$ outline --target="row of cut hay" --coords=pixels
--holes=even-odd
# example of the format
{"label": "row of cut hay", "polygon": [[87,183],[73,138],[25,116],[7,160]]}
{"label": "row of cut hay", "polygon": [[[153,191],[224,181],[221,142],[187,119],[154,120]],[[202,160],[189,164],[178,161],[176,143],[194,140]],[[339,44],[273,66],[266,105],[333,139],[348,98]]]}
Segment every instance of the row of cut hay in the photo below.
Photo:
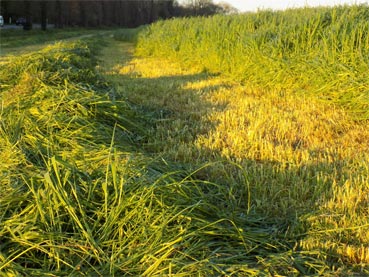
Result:
{"label": "row of cut hay", "polygon": [[192,67],[198,67],[207,71],[224,74],[235,80],[264,89],[276,89],[309,95],[341,105],[351,112],[353,117],[360,120],[369,118],[369,74],[369,8],[366,4],[365,5],[341,6],[331,8],[308,8],[274,12],[270,11],[228,16],[221,15],[207,18],[188,18],[163,21],[153,24],[142,33],[138,41],[137,54],[169,57]]}
{"label": "row of cut hay", "polygon": [[0,55],[3,50],[6,53],[9,48],[23,48],[29,45],[34,45],[42,43],[56,41],[84,35],[93,34],[96,30],[76,28],[64,28],[60,29],[56,28],[50,28],[45,31],[37,29],[30,30],[26,32],[18,30],[10,29],[1,29],[1,39],[0,44],[1,46]]}

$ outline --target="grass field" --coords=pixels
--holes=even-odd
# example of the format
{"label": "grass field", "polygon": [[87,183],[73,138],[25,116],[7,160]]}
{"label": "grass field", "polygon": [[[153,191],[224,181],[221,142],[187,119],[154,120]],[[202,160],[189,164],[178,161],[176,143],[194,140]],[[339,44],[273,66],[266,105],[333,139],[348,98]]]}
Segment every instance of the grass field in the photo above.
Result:
{"label": "grass field", "polygon": [[[285,12],[263,12],[243,16],[172,20],[159,22],[141,31],[137,42],[134,30],[107,30],[96,36],[59,42],[45,47],[39,44],[21,56],[3,56],[0,65],[1,110],[0,115],[0,273],[5,276],[299,276],[369,276],[369,130],[366,110],[368,98],[367,73],[368,57],[367,24],[362,20],[369,10],[365,5],[351,8],[289,10]],[[349,36],[344,49],[333,55],[334,37],[327,29],[339,26],[335,20],[344,23],[340,30],[347,35],[362,33],[353,44]],[[293,38],[300,42],[291,51],[281,50],[273,37],[278,30],[281,41]],[[312,30],[321,36],[321,41],[311,44],[301,43]],[[237,30],[241,44],[229,38],[235,29],[258,23],[258,28]],[[17,47],[4,45],[7,54],[17,53]],[[190,46],[191,35],[195,34],[199,43]],[[254,47],[240,47],[255,44],[254,37],[264,43]],[[331,18],[330,25],[321,24],[323,18]],[[37,32],[30,41],[42,40]],[[259,64],[261,58],[275,61]],[[283,75],[288,63],[291,68],[287,75]],[[337,69],[343,67],[349,78]],[[231,26],[228,33],[222,23]],[[278,63],[282,69],[275,72]]]}

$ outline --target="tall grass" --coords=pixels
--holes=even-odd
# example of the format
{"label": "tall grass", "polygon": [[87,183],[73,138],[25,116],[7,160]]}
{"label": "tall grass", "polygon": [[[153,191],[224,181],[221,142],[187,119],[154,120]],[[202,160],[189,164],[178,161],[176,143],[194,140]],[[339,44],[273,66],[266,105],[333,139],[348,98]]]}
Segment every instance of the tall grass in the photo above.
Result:
{"label": "tall grass", "polygon": [[353,117],[360,120],[369,118],[368,84],[369,60],[369,7],[365,5],[355,5],[350,7],[342,6],[331,8],[308,8],[274,12],[266,11],[234,16],[216,16],[208,18],[195,18],[177,19],[159,22],[152,25],[141,35],[138,43],[137,54],[167,57],[180,61],[185,64],[215,73],[221,73],[237,81],[261,88],[277,88],[283,91],[291,91],[301,94],[312,95],[320,99],[341,105],[352,112]]}

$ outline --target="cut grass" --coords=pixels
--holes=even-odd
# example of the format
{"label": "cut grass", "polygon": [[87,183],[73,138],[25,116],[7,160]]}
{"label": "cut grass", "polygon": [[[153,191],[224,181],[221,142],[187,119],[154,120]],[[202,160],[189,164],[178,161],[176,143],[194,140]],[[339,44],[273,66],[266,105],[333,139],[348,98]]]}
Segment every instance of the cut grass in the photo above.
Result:
{"label": "cut grass", "polygon": [[[89,29],[73,28],[57,29],[51,28],[46,31],[36,30],[27,31],[10,29],[1,30],[0,35],[0,63],[8,58],[8,56],[19,56],[19,55],[37,51],[49,45],[62,41],[71,41],[92,39],[95,37],[107,37],[114,36],[118,39],[134,39],[133,35],[137,33],[136,29],[118,29],[114,28],[100,29]],[[101,40],[99,42],[102,46],[105,42]]]}
{"label": "cut grass", "polygon": [[38,30],[33,30],[27,31],[10,29],[2,30],[0,32],[1,39],[0,44],[2,50],[6,50],[8,48],[14,48],[18,47],[22,48],[25,46],[29,45],[46,43],[79,36],[89,34],[94,34],[98,30],[90,30],[74,28],[68,29],[55,29],[53,28],[46,31]]}

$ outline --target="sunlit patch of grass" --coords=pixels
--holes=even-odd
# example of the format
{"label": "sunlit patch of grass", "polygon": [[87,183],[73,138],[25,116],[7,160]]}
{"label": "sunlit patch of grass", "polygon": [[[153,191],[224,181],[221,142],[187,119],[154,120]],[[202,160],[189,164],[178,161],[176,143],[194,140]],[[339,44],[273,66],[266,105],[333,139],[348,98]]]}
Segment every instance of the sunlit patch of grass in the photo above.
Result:
{"label": "sunlit patch of grass", "polygon": [[[258,95],[254,93],[249,94],[243,89],[239,95],[235,89],[221,92],[220,98],[225,97],[229,102],[226,110],[210,115],[210,121],[218,122],[216,128],[209,133],[199,137],[196,142],[197,148],[206,148],[218,152],[221,156],[240,162],[249,171],[255,208],[260,211],[276,216],[285,216],[293,211],[301,214],[309,211],[317,214],[308,219],[312,235],[305,239],[311,242],[309,250],[326,249],[321,246],[328,242],[334,246],[336,255],[341,256],[349,264],[361,264],[365,267],[368,263],[364,247],[368,242],[368,220],[367,198],[369,190],[369,173],[367,165],[369,161],[369,131],[365,123],[355,123],[347,113],[342,109],[307,98],[300,98],[293,95],[279,95],[270,91],[266,94]],[[263,164],[273,164],[272,170],[263,170]],[[255,168],[250,168],[250,160],[258,163]],[[315,235],[314,230],[320,230],[319,235]],[[348,248],[351,252],[347,253]]]}
{"label": "sunlit patch of grass", "polygon": [[213,150],[218,150],[225,156],[238,159],[265,160],[298,165],[313,163],[316,158],[322,161],[323,157],[327,156],[327,163],[329,163],[329,152],[335,152],[341,158],[352,158],[356,156],[358,147],[364,151],[368,151],[368,144],[362,143],[369,135],[364,124],[354,124],[345,111],[338,107],[320,102],[312,98],[306,98],[274,91],[263,93],[249,92],[247,87],[237,89],[223,90],[209,100],[217,102],[228,100],[227,110],[211,115],[211,120],[219,123],[213,133],[198,140],[199,146],[207,147]]}
{"label": "sunlit patch of grass", "polygon": [[[169,61],[168,59],[148,58],[144,58],[146,59],[136,60],[131,61],[126,65],[122,66],[118,65],[114,69],[121,75],[129,74],[132,75],[136,74],[137,77],[148,78],[156,78],[166,76],[180,76],[185,75],[194,74],[198,73],[198,69],[194,68],[189,69],[180,67],[178,63],[173,61]],[[157,68],[158,63],[162,65]]]}

